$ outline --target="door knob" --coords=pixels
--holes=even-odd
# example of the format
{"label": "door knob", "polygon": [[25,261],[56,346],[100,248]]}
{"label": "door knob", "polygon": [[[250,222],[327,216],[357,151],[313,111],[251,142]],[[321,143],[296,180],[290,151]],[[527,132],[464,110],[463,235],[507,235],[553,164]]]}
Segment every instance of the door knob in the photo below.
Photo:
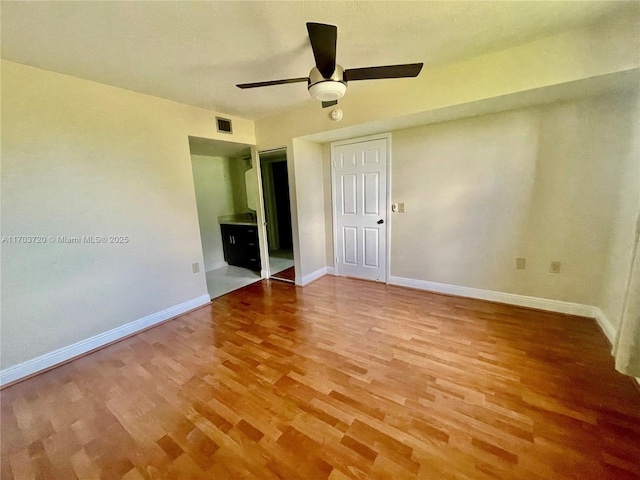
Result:
{"label": "door knob", "polygon": [[382,224],[385,222],[383,221],[385,220],[381,219],[377,221],[377,224]]}

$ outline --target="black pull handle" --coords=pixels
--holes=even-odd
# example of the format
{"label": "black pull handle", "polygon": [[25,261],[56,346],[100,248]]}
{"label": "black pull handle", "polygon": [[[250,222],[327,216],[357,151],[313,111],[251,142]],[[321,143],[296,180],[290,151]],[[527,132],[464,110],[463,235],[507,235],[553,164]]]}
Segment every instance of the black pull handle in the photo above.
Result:
{"label": "black pull handle", "polygon": [[385,222],[383,221],[385,220],[381,219],[377,221],[377,224],[382,224]]}

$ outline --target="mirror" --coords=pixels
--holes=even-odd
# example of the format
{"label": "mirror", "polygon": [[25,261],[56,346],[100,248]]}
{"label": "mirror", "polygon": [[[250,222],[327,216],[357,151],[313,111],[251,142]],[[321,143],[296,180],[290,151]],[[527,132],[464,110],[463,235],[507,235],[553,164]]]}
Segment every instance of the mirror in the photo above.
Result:
{"label": "mirror", "polygon": [[288,172],[286,153],[286,148],[272,151],[259,153],[262,181],[264,207],[269,255],[269,265],[271,278],[295,283],[295,276],[291,219]]}

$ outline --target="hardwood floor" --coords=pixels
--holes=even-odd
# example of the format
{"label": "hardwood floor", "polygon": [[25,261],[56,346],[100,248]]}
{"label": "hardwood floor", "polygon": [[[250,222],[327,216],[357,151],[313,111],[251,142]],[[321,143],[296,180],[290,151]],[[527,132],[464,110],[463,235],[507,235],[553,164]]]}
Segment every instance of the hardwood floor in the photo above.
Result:
{"label": "hardwood floor", "polygon": [[283,282],[263,281],[217,299],[211,305],[1,391],[1,479],[276,479],[623,479],[640,478],[640,395],[628,379],[615,372],[607,341],[592,320],[434,294],[343,278],[325,277],[302,289]]}
{"label": "hardwood floor", "polygon": [[295,282],[295,270],[294,266],[289,268],[282,271],[272,275],[273,278],[281,279],[286,280],[291,282]]}

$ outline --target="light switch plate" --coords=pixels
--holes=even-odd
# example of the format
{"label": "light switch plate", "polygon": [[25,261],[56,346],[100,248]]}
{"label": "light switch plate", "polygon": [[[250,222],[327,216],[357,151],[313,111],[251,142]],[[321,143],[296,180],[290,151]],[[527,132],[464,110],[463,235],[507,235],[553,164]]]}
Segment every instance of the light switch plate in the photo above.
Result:
{"label": "light switch plate", "polygon": [[516,258],[516,269],[525,269],[526,267],[526,259],[524,258]]}
{"label": "light switch plate", "polygon": [[197,262],[192,264],[192,272],[194,273],[198,273],[200,272],[199,263]]}

